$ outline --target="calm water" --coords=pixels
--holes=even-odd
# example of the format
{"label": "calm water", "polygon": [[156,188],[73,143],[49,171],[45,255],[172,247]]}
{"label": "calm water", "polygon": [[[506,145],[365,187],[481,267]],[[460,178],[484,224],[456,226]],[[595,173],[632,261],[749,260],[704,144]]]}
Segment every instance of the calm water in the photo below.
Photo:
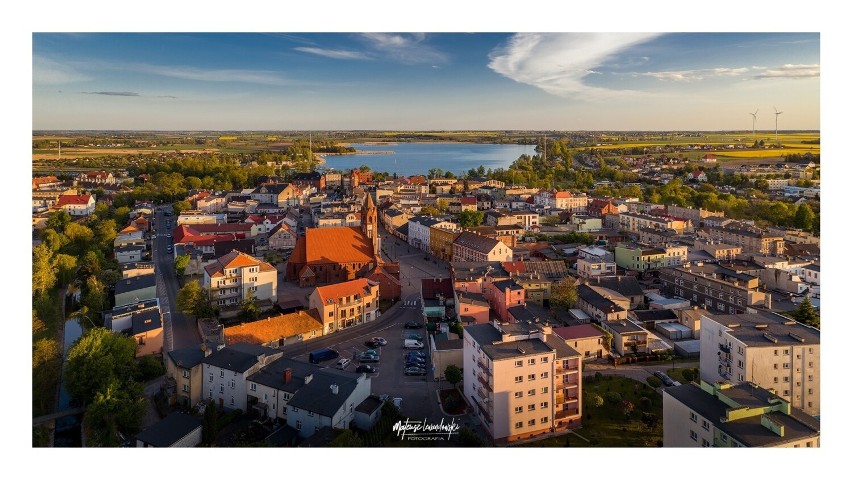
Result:
{"label": "calm water", "polygon": [[[56,420],[55,428],[54,447],[81,447],[80,432],[81,415],[75,416],[67,416]],[[73,343],[82,335],[83,330],[77,319],[67,319],[65,325],[63,364]],[[56,410],[59,411],[72,408],[70,395],[65,388],[65,375],[63,374],[60,384],[60,396],[58,406]]]}
{"label": "calm water", "polygon": [[438,168],[458,175],[481,165],[488,169],[507,168],[523,154],[535,155],[534,145],[510,145],[455,143],[398,143],[396,144],[368,145],[356,144],[350,145],[358,150],[371,151],[393,151],[393,154],[379,154],[326,156],[326,166],[338,170],[346,170],[359,167],[365,164],[375,171],[394,173],[407,176],[419,174],[427,174],[429,169]]}

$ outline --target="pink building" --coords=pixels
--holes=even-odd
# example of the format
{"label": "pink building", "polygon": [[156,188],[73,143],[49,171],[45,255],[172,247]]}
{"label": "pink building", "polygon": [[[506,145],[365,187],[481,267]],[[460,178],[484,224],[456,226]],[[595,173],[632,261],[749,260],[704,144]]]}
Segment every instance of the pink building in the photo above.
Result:
{"label": "pink building", "polygon": [[483,284],[483,289],[486,297],[490,303],[492,308],[497,314],[502,322],[512,322],[512,319],[508,313],[508,308],[525,304],[525,290],[512,279],[507,279]]}

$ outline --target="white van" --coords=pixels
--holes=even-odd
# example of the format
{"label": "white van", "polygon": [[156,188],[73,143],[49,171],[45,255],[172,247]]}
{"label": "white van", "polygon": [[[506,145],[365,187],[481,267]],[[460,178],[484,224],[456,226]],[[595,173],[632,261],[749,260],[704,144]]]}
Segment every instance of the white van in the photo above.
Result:
{"label": "white van", "polygon": [[423,349],[424,346],[422,342],[416,340],[406,339],[404,342],[404,348],[407,349]]}
{"label": "white van", "polygon": [[351,362],[351,360],[347,358],[342,358],[337,361],[336,366],[337,368],[343,370],[347,368]]}

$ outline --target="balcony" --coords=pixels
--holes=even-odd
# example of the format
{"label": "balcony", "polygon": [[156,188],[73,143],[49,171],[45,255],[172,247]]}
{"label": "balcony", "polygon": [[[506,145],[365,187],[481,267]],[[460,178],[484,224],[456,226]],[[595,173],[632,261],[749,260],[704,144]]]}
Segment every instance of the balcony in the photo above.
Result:
{"label": "balcony", "polygon": [[564,409],[556,412],[555,416],[555,419],[564,419],[571,416],[579,414],[579,410],[575,408],[571,408],[573,409]]}
{"label": "balcony", "polygon": [[489,381],[488,377],[486,375],[482,374],[478,374],[477,377],[478,380],[489,393],[493,393],[493,388]]}
{"label": "balcony", "polygon": [[489,398],[489,394],[482,388],[477,388],[477,393],[480,398],[484,400],[486,400]]}
{"label": "balcony", "polygon": [[719,344],[719,348],[721,352],[728,354],[732,353],[731,352],[731,347],[728,345],[723,344]]}
{"label": "balcony", "polygon": [[481,369],[483,373],[490,376],[492,373],[487,365],[480,359],[477,362],[477,366]]}
{"label": "balcony", "polygon": [[560,405],[565,403],[565,396],[563,395],[557,394],[555,397],[555,403],[556,405]]}

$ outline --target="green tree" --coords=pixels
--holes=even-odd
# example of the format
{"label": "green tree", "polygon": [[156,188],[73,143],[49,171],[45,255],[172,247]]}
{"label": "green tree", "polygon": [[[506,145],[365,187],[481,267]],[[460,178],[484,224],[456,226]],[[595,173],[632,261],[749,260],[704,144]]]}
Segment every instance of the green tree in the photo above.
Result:
{"label": "green tree", "polygon": [[122,431],[127,434],[133,434],[139,430],[147,408],[146,401],[142,394],[142,388],[136,383],[126,383],[113,377],[102,389],[96,392],[91,403],[87,405],[83,421],[87,435],[87,446],[94,447],[115,447],[119,445],[118,432]]}
{"label": "green tree", "polygon": [[86,250],[92,242],[94,238],[94,232],[86,226],[81,225],[77,223],[69,223],[65,229],[65,234],[69,239],[74,248],[75,251],[82,252]]}
{"label": "green tree", "polygon": [[70,223],[71,217],[69,213],[64,209],[60,209],[51,214],[47,221],[47,227],[52,229],[58,232],[64,232],[66,225]]}
{"label": "green tree", "polygon": [[363,441],[355,432],[350,429],[345,429],[334,439],[328,443],[328,447],[364,447]]}
{"label": "green tree", "polygon": [[43,231],[42,236],[43,242],[47,245],[49,249],[55,253],[59,251],[66,245],[71,241],[62,233],[58,233],[55,229],[48,228]]}
{"label": "green tree", "polygon": [[187,201],[183,200],[182,201],[178,201],[173,204],[173,209],[175,214],[179,216],[182,211],[190,210],[192,207],[191,203]]}
{"label": "green tree", "polygon": [[550,301],[552,305],[564,309],[570,309],[575,307],[578,299],[576,283],[575,279],[571,277],[565,277],[562,281],[551,286],[551,296]]}
{"label": "green tree", "polygon": [[184,276],[186,268],[189,264],[190,260],[190,254],[183,254],[185,255],[180,255],[175,258],[174,263],[175,270],[178,277]]}
{"label": "green tree", "polygon": [[542,217],[540,220],[540,224],[548,226],[553,226],[559,224],[560,224],[560,219],[558,215],[549,215]]}
{"label": "green tree", "polygon": [[96,313],[104,310],[107,304],[106,286],[99,280],[97,276],[92,275],[87,277],[85,285],[85,289],[80,302],[91,311]]}
{"label": "green tree", "polygon": [[59,253],[53,259],[53,263],[59,284],[64,286],[71,282],[74,278],[78,264],[77,257]]}
{"label": "green tree", "polygon": [[32,284],[33,294],[42,295],[56,284],[57,276],[53,267],[53,256],[50,250],[46,244],[43,243],[33,248],[32,261]]}
{"label": "green tree", "polygon": [[212,445],[215,441],[218,430],[218,414],[217,407],[214,401],[211,400],[206,403],[203,419],[202,432],[202,442],[207,445]]}
{"label": "green tree", "polygon": [[242,301],[240,315],[245,319],[249,321],[257,320],[261,312],[254,293],[252,289],[249,289]]}
{"label": "green tree", "polygon": [[462,372],[460,368],[456,365],[450,364],[445,368],[444,375],[446,381],[450,383],[454,388],[462,379]]}
{"label": "green tree", "polygon": [[812,305],[808,296],[805,296],[804,300],[799,305],[791,314],[795,320],[818,329],[820,328],[820,320],[819,313]]}
{"label": "green tree", "polygon": [[432,206],[425,206],[420,209],[420,210],[419,214],[425,216],[436,216],[440,214],[439,210],[436,207]]}
{"label": "green tree", "polygon": [[129,207],[125,206],[120,207],[116,208],[113,214],[113,218],[115,222],[115,224],[120,225],[126,225],[129,220],[129,216],[131,211]]}
{"label": "green tree", "polygon": [[793,220],[793,226],[801,229],[805,231],[813,231],[815,220],[815,215],[812,209],[807,203],[802,203],[796,210]]}
{"label": "green tree", "polygon": [[475,227],[481,225],[484,219],[484,214],[480,211],[462,211],[458,216],[460,226],[463,228],[468,228]]}
{"label": "green tree", "polygon": [[194,281],[189,281],[179,290],[177,300],[177,306],[179,311],[185,314],[192,314],[197,318],[210,317],[213,313],[213,309],[210,303],[209,291],[199,286],[198,282]]}
{"label": "green tree", "polygon": [[135,356],[137,346],[134,338],[122,335],[117,335],[108,329],[96,327],[85,332],[70,348],[66,362],[65,376],[68,390],[72,397],[84,403],[88,403],[92,401],[97,393],[104,390],[114,379],[123,382],[128,381],[132,378],[136,367]]}
{"label": "green tree", "polygon": [[80,264],[80,272],[86,275],[97,275],[101,273],[102,265],[105,260],[102,252],[95,250],[90,250],[85,253]]}

